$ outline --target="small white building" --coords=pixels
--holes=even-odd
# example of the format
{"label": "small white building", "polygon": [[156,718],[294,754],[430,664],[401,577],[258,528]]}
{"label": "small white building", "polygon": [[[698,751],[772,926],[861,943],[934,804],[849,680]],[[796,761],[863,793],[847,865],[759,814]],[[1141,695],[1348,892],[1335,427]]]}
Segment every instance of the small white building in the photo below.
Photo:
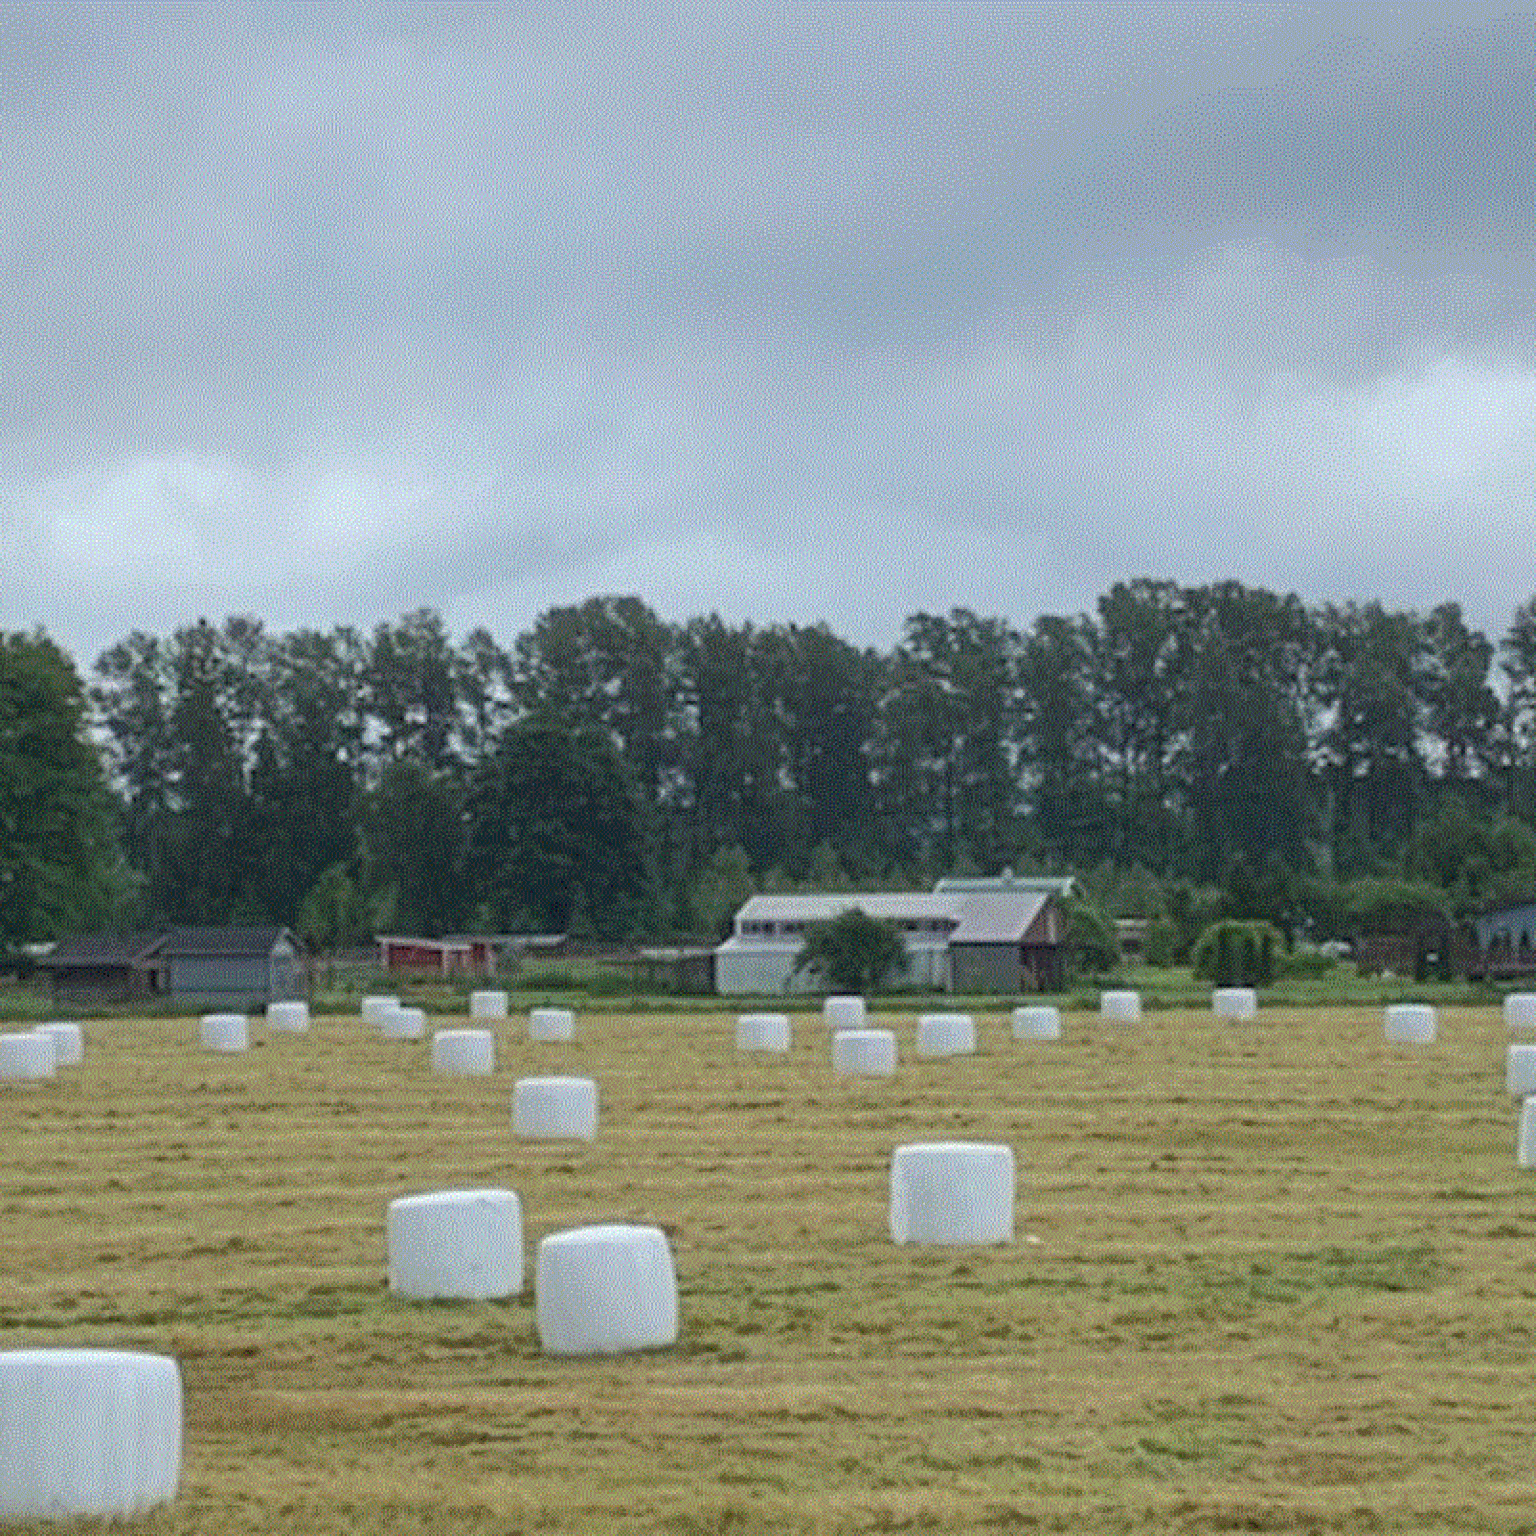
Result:
{"label": "small white building", "polygon": [[904,969],[890,981],[926,990],[1021,992],[1059,984],[1066,931],[1057,890],[1021,884],[1014,888],[986,882],[980,889],[937,889],[929,892],[754,895],[736,914],[731,935],[715,951],[715,990],[721,995],[772,995],[819,990],[819,978],[794,969],[810,925],[828,922],[852,907],[901,931],[906,954]]}

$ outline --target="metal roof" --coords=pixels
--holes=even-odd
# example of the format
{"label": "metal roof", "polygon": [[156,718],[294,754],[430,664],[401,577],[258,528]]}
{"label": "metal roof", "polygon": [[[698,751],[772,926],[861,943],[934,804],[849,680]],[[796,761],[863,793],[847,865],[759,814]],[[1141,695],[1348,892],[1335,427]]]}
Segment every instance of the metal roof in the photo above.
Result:
{"label": "metal roof", "polygon": [[850,908],[855,908],[872,917],[883,919],[957,917],[960,897],[932,892],[884,893],[826,893],[762,894],[751,897],[737,913],[738,919],[753,921],[829,921]]}
{"label": "metal roof", "polygon": [[1018,943],[1054,893],[1047,891],[1024,892],[1011,895],[999,893],[965,895],[960,902],[960,923],[948,937],[951,944],[978,943]]}

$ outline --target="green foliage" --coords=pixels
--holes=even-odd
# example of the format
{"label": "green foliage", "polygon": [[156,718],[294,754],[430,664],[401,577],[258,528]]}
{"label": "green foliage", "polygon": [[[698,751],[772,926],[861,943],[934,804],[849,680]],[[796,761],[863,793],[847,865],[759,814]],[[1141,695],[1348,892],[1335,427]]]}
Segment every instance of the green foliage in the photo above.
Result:
{"label": "green foliage", "polygon": [[1101,974],[1114,968],[1119,959],[1118,938],[1113,924],[1094,904],[1082,897],[1066,897],[1063,902],[1067,925],[1068,967],[1075,973]]}
{"label": "green foliage", "polygon": [[1283,940],[1277,929],[1267,922],[1225,919],[1208,926],[1193,950],[1193,971],[1196,978],[1209,981],[1218,986],[1265,986],[1274,982],[1278,955],[1283,951]]}
{"label": "green foliage", "polygon": [[467,804],[469,872],[497,913],[527,912],[545,931],[564,932],[578,927],[599,939],[616,940],[655,930],[658,919],[642,804],[626,767],[609,742],[594,732],[569,730],[546,720],[518,721],[501,736],[493,756],[478,766]]}
{"label": "green foliage", "polygon": [[1173,964],[1177,954],[1179,935],[1177,926],[1171,918],[1165,915],[1160,915],[1149,920],[1144,941],[1144,958],[1148,965],[1164,969]]}
{"label": "green foliage", "polygon": [[736,843],[716,849],[694,883],[691,906],[699,931],[723,940],[730,933],[734,915],[755,892],[746,851]]}
{"label": "green foliage", "polygon": [[830,921],[810,925],[795,963],[794,972],[807,971],[832,991],[861,994],[877,990],[883,982],[903,969],[906,952],[900,931],[893,924],[875,918],[852,906]]}
{"label": "green foliage", "polygon": [[1278,957],[1276,973],[1278,979],[1313,979],[1329,975],[1338,968],[1338,961],[1332,954],[1320,949],[1297,949]]}
{"label": "green foliage", "polygon": [[372,912],[364,894],[358,890],[344,865],[335,863],[324,870],[303,901],[298,918],[298,929],[311,953],[355,946],[369,937]]}
{"label": "green foliage", "polygon": [[1448,896],[1442,889],[1427,882],[1401,879],[1360,879],[1349,884],[1344,907],[1345,920],[1352,934],[1413,935],[1426,926],[1441,926],[1449,920]]}
{"label": "green foliage", "polygon": [[32,635],[0,634],[0,945],[49,938],[107,923],[131,892],[119,859],[116,832],[99,759],[86,740],[81,682],[68,656],[40,631]]}

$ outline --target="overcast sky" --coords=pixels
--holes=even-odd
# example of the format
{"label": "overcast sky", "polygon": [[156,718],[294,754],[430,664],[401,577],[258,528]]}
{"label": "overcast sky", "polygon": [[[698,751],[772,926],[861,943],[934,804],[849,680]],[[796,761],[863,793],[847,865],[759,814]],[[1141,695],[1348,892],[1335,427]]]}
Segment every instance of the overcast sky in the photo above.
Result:
{"label": "overcast sky", "polygon": [[965,607],[1027,627],[1039,614],[1086,612],[1113,581],[1145,575],[1425,608],[1453,599],[1496,640],[1536,587],[1536,18],[1532,5],[928,5],[406,6],[0,6],[0,519],[0,629],[46,627],[84,666],[125,633],[250,612],[272,627],[363,625],[433,606],[457,637],[482,624],[507,644],[545,608],[604,593],[637,593],[665,617],[827,623],[847,639],[888,648],[908,613]]}

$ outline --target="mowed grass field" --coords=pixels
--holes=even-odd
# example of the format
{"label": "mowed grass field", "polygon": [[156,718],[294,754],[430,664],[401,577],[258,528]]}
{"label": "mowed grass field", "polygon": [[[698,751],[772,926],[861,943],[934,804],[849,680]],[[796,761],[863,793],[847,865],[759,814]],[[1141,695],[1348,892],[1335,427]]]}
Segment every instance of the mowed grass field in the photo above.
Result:
{"label": "mowed grass field", "polygon": [[[355,1017],[319,1017],[306,1035],[270,1034],[255,1020],[246,1054],[203,1054],[195,1018],[87,1023],[86,1061],[50,1083],[0,1091],[0,1346],[101,1345],[172,1353],[185,1374],[186,1438],[181,1498],[134,1528],[211,1536],[287,1531],[415,1536],[560,1531],[1530,1532],[1536,1523],[1536,1175],[1515,1168],[1516,1107],[1503,1091],[1506,1030],[1497,1009],[1442,1009],[1436,1045],[1388,1046],[1379,1009],[1266,1011],[1253,1024],[1220,1023],[1203,1011],[1159,1012],[1127,1027],[1068,1012],[1060,1043],[1015,1043],[1004,1011],[979,1015],[975,1057],[915,1060],[915,1014],[893,1015],[903,1062],[890,1080],[834,1078],[824,1025],[800,1014],[788,1056],[736,1054],[733,1014],[580,1015],[574,1044],[529,1043],[522,1017],[501,1025],[493,1077],[433,1076],[426,1042],[385,1041]],[[611,1218],[659,1223],[670,1233],[680,1284],[682,1339],[667,1351],[598,1359],[544,1358],[533,1326],[532,1255],[545,1232]],[[395,1195],[480,1184],[517,1190],[525,1213],[529,1286],[511,1302],[419,1305],[391,1298],[385,1285],[384,1208]],[[945,1138],[1009,1142],[1018,1160],[1017,1242],[1004,1248],[895,1247],[887,1235],[888,1159],[897,1143]],[[513,1141],[508,1107],[516,1077],[589,1074],[600,1084],[600,1132],[594,1144]]]}

